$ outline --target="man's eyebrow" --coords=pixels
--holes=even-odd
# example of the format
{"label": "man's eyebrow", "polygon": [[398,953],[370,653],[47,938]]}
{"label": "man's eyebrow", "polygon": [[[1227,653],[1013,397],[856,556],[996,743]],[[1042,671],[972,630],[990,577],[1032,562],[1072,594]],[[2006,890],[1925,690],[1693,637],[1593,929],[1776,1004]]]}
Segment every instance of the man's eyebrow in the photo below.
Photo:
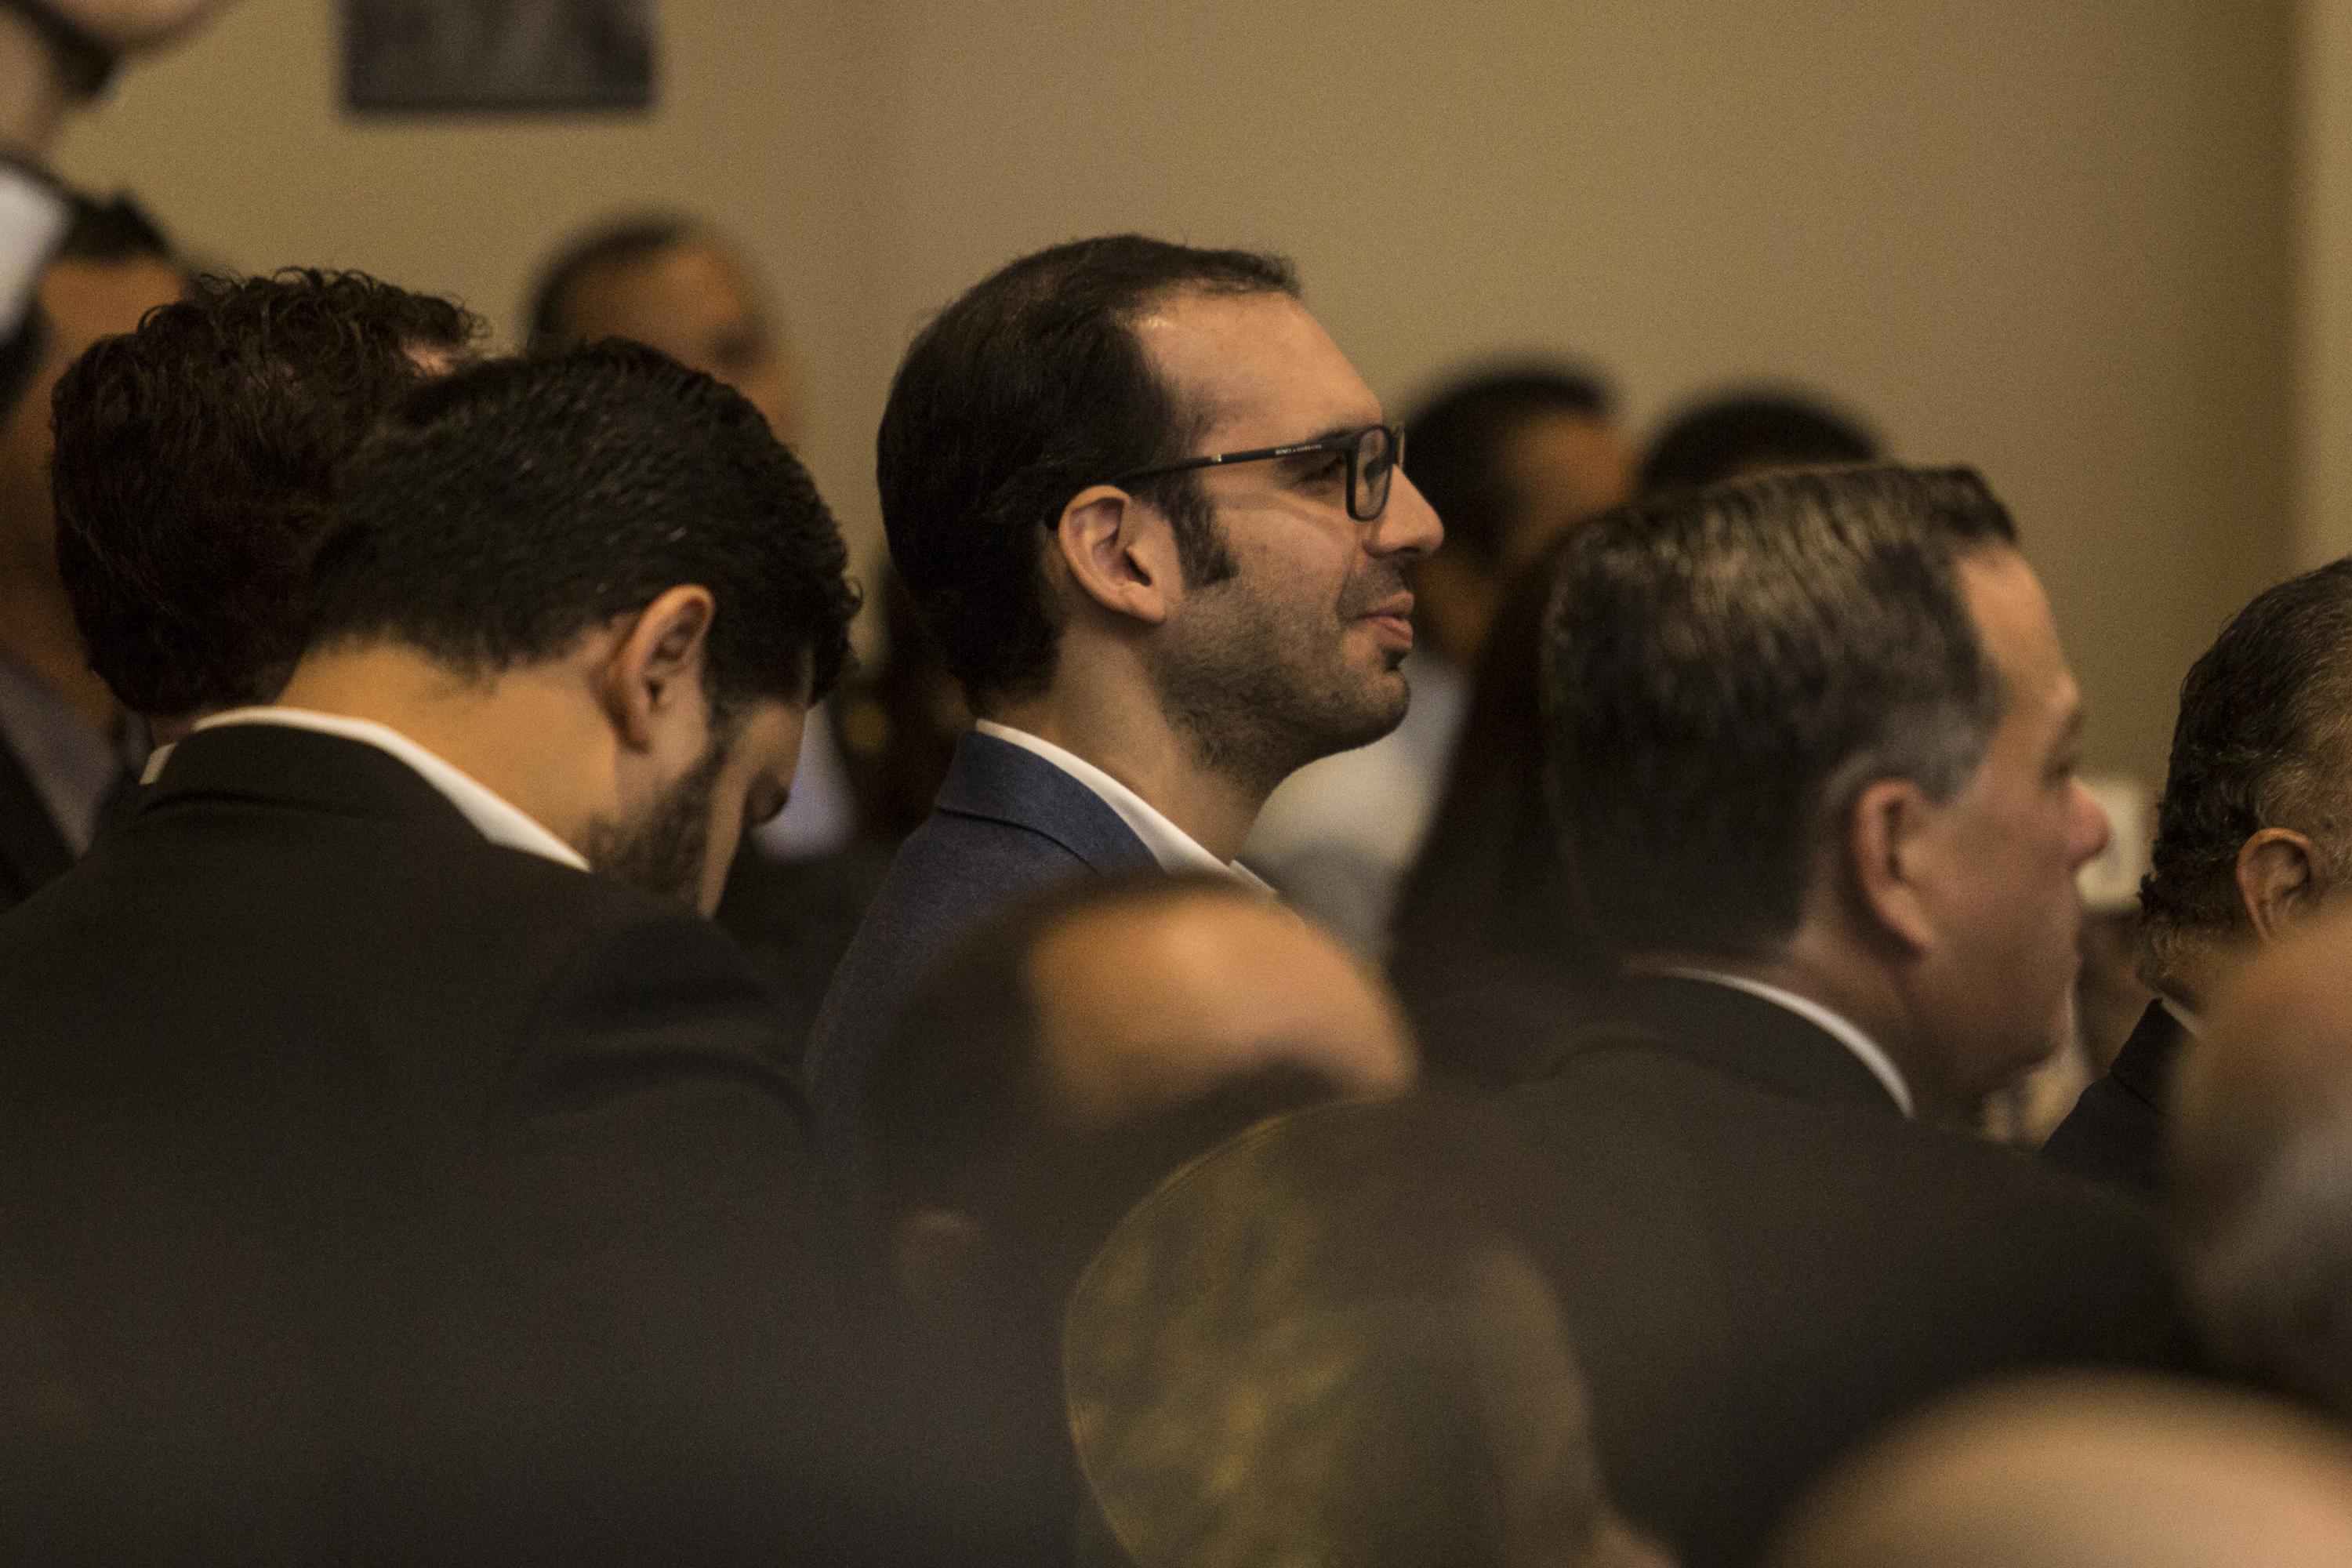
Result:
{"label": "man's eyebrow", "polygon": [[1353,421],[1339,424],[1294,442],[1280,443],[1286,446],[1306,446],[1338,440],[1341,437],[1358,435],[1380,422],[1376,419],[1369,422]]}

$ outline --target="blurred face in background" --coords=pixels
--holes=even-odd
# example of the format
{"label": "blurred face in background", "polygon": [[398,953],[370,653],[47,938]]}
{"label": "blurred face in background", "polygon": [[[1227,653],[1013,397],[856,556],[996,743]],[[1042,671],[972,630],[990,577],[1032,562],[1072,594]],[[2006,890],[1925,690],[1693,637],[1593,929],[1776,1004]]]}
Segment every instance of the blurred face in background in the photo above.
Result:
{"label": "blurred face in background", "polygon": [[1631,498],[1633,481],[1633,453],[1614,425],[1599,417],[1560,413],[1529,416],[1511,437],[1504,464],[1517,507],[1500,563],[1506,577],[1537,559],[1571,526]]}
{"label": "blurred face in background", "polygon": [[644,258],[593,266],[573,281],[564,296],[564,320],[572,333],[586,342],[618,336],[646,344],[731,386],[761,410],[779,442],[797,449],[803,435],[804,405],[797,373],[743,262],[718,242],[698,236]]}

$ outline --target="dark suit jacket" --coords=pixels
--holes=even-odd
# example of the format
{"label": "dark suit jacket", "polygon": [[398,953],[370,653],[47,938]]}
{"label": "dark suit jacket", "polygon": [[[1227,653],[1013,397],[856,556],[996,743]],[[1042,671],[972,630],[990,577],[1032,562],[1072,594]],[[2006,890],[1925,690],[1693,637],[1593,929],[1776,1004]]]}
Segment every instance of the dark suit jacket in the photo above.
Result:
{"label": "dark suit jacket", "polygon": [[1528,1248],[1559,1292],[1591,1393],[1601,1465],[1617,1501],[1675,1548],[1685,1568],[1716,1568],[1751,1561],[1778,1514],[1822,1468],[1897,1415],[1971,1381],[2033,1366],[2096,1362],[2165,1363],[2181,1359],[2183,1340],[2153,1223],[2136,1205],[2082,1186],[1990,1144],[1908,1123],[1872,1072],[1840,1043],[1790,1012],[1724,986],[1670,979],[1640,985],[1623,1018],[1593,1028],[1551,1079],[1502,1093],[1484,1111],[1504,1172],[1496,1216]]}
{"label": "dark suit jacket", "polygon": [[841,1312],[810,1245],[800,1102],[780,1069],[774,1011],[723,934],[623,885],[492,843],[398,759],[362,743],[278,726],[202,731],[183,742],[132,823],[0,924],[0,1553],[20,1561],[709,1560],[733,1552],[830,1561],[854,1500],[856,1439],[837,1426]]}
{"label": "dark suit jacket", "polygon": [[2046,1141],[2042,1153],[2052,1163],[2075,1174],[2127,1188],[2153,1201],[2161,1199],[2167,1191],[2163,1155],[2164,1123],[2172,1066],[2188,1039],[2188,1031],[2159,1001],[2149,1005],[2105,1076],[2086,1087],[2074,1109]]}
{"label": "dark suit jacket", "polygon": [[66,871],[72,864],[75,857],[23,763],[5,735],[0,735],[0,914],[5,912]]}
{"label": "dark suit jacket", "polygon": [[1150,851],[1109,805],[1079,781],[1040,756],[1009,742],[973,731],[962,736],[930,817],[900,847],[835,977],[807,1050],[806,1080],[829,1164],[837,1151],[853,1187],[865,1163],[865,1088],[883,1044],[929,961],[977,920],[1025,891],[1078,875],[1155,866]]}

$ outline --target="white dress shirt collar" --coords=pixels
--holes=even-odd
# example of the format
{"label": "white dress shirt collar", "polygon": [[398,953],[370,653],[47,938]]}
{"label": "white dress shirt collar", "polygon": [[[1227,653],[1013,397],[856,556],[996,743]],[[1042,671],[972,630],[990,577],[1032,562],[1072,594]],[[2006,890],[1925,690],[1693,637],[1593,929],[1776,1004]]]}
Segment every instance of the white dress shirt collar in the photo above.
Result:
{"label": "white dress shirt collar", "polygon": [[1261,892],[1272,891],[1261,879],[1239,863],[1222,860],[1196,841],[1139,795],[1103,770],[1063,748],[1021,730],[985,719],[974,721],[977,731],[1017,746],[1042,758],[1081,783],[1110,807],[1142,842],[1164,871],[1203,871],[1231,879]]}
{"label": "white dress shirt collar", "polygon": [[2165,1011],[2193,1038],[2201,1038],[2204,1029],[2201,1016],[2187,1006],[2169,997],[2160,996],[2157,999]]}
{"label": "white dress shirt collar", "polygon": [[591,869],[583,856],[524,812],[460,770],[393,728],[373,721],[288,707],[257,706],[225,711],[196,722],[193,731],[240,724],[271,724],[313,731],[372,745],[409,766],[451,803],[488,841],[585,871]]}
{"label": "white dress shirt collar", "polygon": [[1882,1048],[1851,1021],[1815,1002],[1783,988],[1735,974],[1696,967],[1675,967],[1654,972],[1663,975],[1724,985],[1750,994],[1796,1014],[1831,1036],[1859,1059],[1878,1079],[1907,1120],[1916,1116],[1913,1097],[1901,1072]]}

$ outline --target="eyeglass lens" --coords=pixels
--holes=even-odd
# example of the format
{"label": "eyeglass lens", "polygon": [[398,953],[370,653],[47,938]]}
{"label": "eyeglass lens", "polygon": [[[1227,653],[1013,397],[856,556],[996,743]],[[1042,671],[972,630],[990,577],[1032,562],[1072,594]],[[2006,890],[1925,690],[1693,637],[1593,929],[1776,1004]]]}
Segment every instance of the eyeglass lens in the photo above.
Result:
{"label": "eyeglass lens", "polygon": [[1351,478],[1349,514],[1358,521],[1370,522],[1380,518],[1385,508],[1397,462],[1393,443],[1386,427],[1375,426],[1366,429],[1357,440]]}

